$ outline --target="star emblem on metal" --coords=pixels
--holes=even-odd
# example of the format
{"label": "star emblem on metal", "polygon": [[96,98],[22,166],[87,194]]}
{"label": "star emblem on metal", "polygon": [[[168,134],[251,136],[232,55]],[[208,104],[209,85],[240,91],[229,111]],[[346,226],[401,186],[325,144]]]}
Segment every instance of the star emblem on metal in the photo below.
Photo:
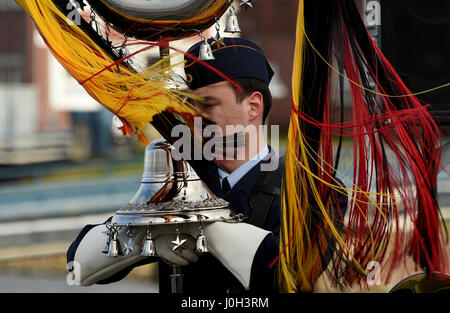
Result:
{"label": "star emblem on metal", "polygon": [[215,44],[218,50],[221,46],[225,46],[224,40],[225,39],[220,36],[220,27],[218,23],[216,23],[216,34],[211,38],[213,39],[212,44]]}
{"label": "star emblem on metal", "polygon": [[215,44],[218,50],[221,46],[225,46],[224,40],[225,39],[220,36],[220,28],[219,24],[216,24],[216,33],[212,38],[213,40],[211,44]]}
{"label": "star emblem on metal", "polygon": [[224,42],[224,38],[223,38],[218,35],[212,38],[215,40],[211,43],[217,47],[218,50],[221,46],[225,47],[226,46]]}
{"label": "star emblem on metal", "polygon": [[129,238],[129,239],[124,245],[124,247],[123,252],[126,254],[124,255],[129,255],[132,251],[133,253],[134,245],[133,238]]}
{"label": "star emblem on metal", "polygon": [[244,6],[244,7],[246,11],[248,7],[253,8],[253,5],[251,3],[252,0],[242,0],[239,5],[239,7]]}
{"label": "star emblem on metal", "polygon": [[177,237],[175,241],[172,241],[170,242],[174,244],[174,248],[173,246],[172,251],[174,251],[179,248],[182,247],[187,240],[187,239],[180,240],[179,236],[177,233]]}

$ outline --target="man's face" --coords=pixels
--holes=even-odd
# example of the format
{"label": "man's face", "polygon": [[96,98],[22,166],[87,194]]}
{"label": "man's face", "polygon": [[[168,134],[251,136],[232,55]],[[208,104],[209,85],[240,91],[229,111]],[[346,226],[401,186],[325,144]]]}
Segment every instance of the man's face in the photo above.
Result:
{"label": "man's face", "polygon": [[[240,102],[238,102],[232,86],[228,82],[224,81],[196,89],[193,93],[202,97],[205,101],[196,101],[195,104],[203,114],[221,128],[222,134],[214,134],[217,136],[223,136],[228,138],[223,140],[217,153],[222,156],[215,159],[217,163],[224,168],[230,168],[231,164],[235,163],[237,150],[245,154],[245,146],[248,140],[246,137],[245,142],[238,141],[234,143],[241,147],[236,150],[232,150],[220,153],[221,148],[225,149],[230,143],[230,135],[234,135],[235,131],[229,128],[239,126],[246,127],[249,122],[248,102],[247,98]],[[240,135],[244,134],[240,129]],[[227,133],[227,125],[229,133]],[[244,146],[239,145],[244,143]],[[226,155],[221,153],[227,153]]]}
{"label": "man's face", "polygon": [[[258,142],[257,127],[262,124],[262,120],[263,102],[261,93],[255,92],[245,98],[240,102],[238,101],[233,88],[228,81],[223,81],[193,90],[193,93],[203,98],[205,101],[195,101],[194,103],[202,113],[216,124],[222,130],[222,134],[213,134],[216,136],[222,136],[226,137],[219,145],[227,151],[220,152],[221,158],[216,158],[216,162],[224,168],[231,171],[244,161],[255,155],[258,151],[249,148],[249,142]],[[230,145],[238,148],[229,150]],[[216,152],[221,151],[220,147]]]}
{"label": "man's face", "polygon": [[233,89],[229,83],[225,81],[220,82],[196,89],[193,93],[202,97],[206,100],[204,102],[196,101],[195,103],[198,108],[202,112],[216,124],[221,128],[225,135],[226,125],[238,125],[247,126],[248,122],[248,111],[245,99],[239,103]]}

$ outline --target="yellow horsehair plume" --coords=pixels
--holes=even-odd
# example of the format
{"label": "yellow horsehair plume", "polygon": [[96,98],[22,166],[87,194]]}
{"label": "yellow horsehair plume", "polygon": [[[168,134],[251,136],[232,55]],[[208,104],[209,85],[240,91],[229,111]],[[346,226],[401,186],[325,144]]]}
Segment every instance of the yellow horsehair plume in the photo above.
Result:
{"label": "yellow horsehair plume", "polygon": [[115,60],[76,25],[69,20],[51,0],[16,0],[30,16],[53,55],[63,66],[85,89],[94,99],[131,126],[132,130],[128,129],[126,135],[134,133],[145,143],[149,142],[145,138],[144,131],[148,123],[152,120],[153,116],[169,108],[174,108],[178,112],[192,112],[192,108],[182,102],[186,94],[181,91],[170,90],[166,84],[169,69],[160,65],[167,64],[165,58],[138,73],[121,63],[115,64]]}

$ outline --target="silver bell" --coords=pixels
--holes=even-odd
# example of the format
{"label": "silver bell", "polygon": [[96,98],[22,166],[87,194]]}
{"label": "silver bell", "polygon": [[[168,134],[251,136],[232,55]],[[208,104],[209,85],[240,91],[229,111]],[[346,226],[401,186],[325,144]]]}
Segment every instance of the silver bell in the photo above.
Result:
{"label": "silver bell", "polygon": [[212,52],[211,46],[208,43],[206,39],[205,39],[201,45],[199,51],[199,60],[206,61],[211,60],[215,60],[215,58]]}
{"label": "silver bell", "polygon": [[120,58],[124,58],[130,55],[130,51],[129,53],[128,47],[127,49],[125,46],[122,46],[119,50],[119,56]]}
{"label": "silver bell", "polygon": [[100,25],[97,21],[93,20],[90,23],[91,26],[96,33],[97,31],[97,34],[101,37],[103,36],[102,31]]}
{"label": "silver bell", "polygon": [[106,253],[105,254],[109,253],[109,248],[111,240],[109,236],[102,251],[102,253]]}
{"label": "silver bell", "polygon": [[120,244],[118,240],[117,239],[117,233],[115,233],[114,236],[113,241],[112,239],[109,245],[109,248],[107,256],[114,257],[118,257],[116,256],[122,255],[122,251],[120,248]]}
{"label": "silver bell", "polygon": [[196,252],[202,253],[204,252],[208,252],[207,245],[206,237],[204,235],[200,235],[197,237],[196,248]]}
{"label": "silver bell", "polygon": [[236,15],[235,15],[233,11],[232,10],[228,16],[225,29],[224,32],[230,33],[241,32],[241,30],[238,23],[238,19]]}
{"label": "silver bell", "polygon": [[[125,39],[121,46],[118,50],[119,56],[119,58],[124,58],[129,56],[130,54],[130,52],[127,46],[127,38],[125,38]],[[130,61],[130,59],[129,59],[126,61]]]}
{"label": "silver bell", "polygon": [[141,256],[145,256],[147,257],[152,256],[156,256],[156,251],[155,244],[151,237],[151,233],[148,233],[145,240],[143,244],[141,255]]}
{"label": "silver bell", "polygon": [[196,252],[197,252],[201,253],[208,252],[207,246],[207,242],[206,238],[203,233],[203,229],[201,225],[200,227],[200,233],[197,237],[196,246]]}

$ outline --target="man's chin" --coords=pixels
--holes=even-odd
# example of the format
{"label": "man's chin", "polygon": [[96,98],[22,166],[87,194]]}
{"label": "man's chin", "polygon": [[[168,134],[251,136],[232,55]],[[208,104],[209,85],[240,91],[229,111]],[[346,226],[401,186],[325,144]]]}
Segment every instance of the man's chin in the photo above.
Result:
{"label": "man's chin", "polygon": [[215,159],[214,162],[218,165],[225,169],[227,168],[227,165],[229,165],[235,160],[219,160]]}
{"label": "man's chin", "polygon": [[219,166],[225,170],[230,173],[245,161],[241,160],[237,160],[233,159],[234,160],[214,160],[215,163]]}

